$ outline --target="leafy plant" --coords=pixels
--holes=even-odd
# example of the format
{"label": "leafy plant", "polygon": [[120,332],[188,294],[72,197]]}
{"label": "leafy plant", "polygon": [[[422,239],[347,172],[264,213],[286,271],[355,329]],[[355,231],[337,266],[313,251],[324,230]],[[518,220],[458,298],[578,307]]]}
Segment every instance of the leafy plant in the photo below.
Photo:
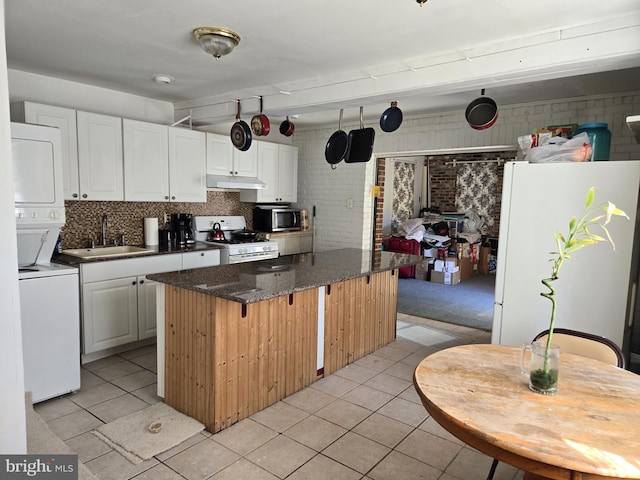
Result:
{"label": "leafy plant", "polygon": [[[552,304],[549,331],[546,344],[544,366],[543,371],[534,373],[542,383],[553,382],[557,379],[557,372],[549,372],[549,351],[551,347],[556,314],[556,307],[555,290],[551,283],[559,278],[560,271],[565,261],[571,258],[571,254],[589,245],[604,241],[609,242],[615,250],[615,245],[606,226],[614,215],[629,218],[627,214],[609,201],[592,207],[595,197],[595,190],[592,186],[587,193],[585,208],[580,218],[573,216],[569,223],[569,231],[567,235],[556,232],[555,237],[557,245],[557,251],[549,252],[554,257],[549,260],[552,264],[552,270],[551,277],[542,279],[542,284],[550,291],[539,294],[550,300]],[[593,227],[599,228],[601,235],[597,234],[592,231]],[[542,384],[541,388],[548,388]]]}

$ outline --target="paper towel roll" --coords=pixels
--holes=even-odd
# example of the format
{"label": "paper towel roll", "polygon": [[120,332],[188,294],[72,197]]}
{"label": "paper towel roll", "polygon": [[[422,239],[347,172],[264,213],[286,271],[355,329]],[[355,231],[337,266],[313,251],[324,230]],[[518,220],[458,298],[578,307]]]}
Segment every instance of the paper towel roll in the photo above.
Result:
{"label": "paper towel roll", "polygon": [[145,245],[150,246],[157,245],[159,244],[158,237],[158,218],[154,217],[152,218],[144,218],[144,239]]}

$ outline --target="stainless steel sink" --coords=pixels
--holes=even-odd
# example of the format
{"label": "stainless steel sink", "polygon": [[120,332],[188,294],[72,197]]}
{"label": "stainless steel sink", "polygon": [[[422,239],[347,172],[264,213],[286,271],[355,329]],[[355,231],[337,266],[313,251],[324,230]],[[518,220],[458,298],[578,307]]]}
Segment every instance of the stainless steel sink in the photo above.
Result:
{"label": "stainless steel sink", "polygon": [[126,246],[113,246],[77,249],[72,249],[62,250],[61,253],[72,256],[86,259],[97,258],[107,258],[124,256],[139,255],[153,253],[155,250],[142,247],[132,246],[124,245]]}

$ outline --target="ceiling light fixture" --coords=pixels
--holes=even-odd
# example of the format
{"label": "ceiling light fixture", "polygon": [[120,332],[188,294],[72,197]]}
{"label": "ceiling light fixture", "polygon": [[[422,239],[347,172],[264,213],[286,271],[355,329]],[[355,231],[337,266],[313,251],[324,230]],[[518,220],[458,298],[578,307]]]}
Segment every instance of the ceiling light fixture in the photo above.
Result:
{"label": "ceiling light fixture", "polygon": [[199,43],[202,49],[207,53],[218,59],[222,56],[228,54],[237,46],[241,39],[239,35],[231,30],[220,27],[200,27],[193,30],[192,34]]}
{"label": "ceiling light fixture", "polygon": [[175,79],[175,78],[169,75],[163,74],[157,74],[153,76],[153,80],[157,83],[164,84],[168,84],[172,83]]}
{"label": "ceiling light fixture", "polygon": [[428,2],[426,1],[428,0],[416,0],[417,3],[422,7],[424,3]]}

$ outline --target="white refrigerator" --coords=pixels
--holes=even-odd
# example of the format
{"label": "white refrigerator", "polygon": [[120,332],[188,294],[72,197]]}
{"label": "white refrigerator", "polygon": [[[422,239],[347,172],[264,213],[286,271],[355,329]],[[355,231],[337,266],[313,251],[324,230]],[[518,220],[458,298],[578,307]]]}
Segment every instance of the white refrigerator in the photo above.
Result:
{"label": "white refrigerator", "polygon": [[633,309],[637,291],[640,232],[637,223],[637,214],[640,180],[640,161],[603,161],[576,163],[542,163],[512,162],[505,164],[497,257],[492,344],[519,345],[530,342],[537,333],[549,327],[551,302],[539,294],[547,290],[540,282],[551,275],[551,252],[557,250],[554,232],[568,233],[570,217],[583,213],[588,188],[595,187],[595,205],[609,200],[628,214],[630,218],[614,217],[608,227],[615,244],[615,250],[606,242],[588,246],[572,254],[572,258],[565,261],[558,279],[553,283],[557,299],[556,327],[580,330],[607,337],[625,349],[634,314]]}

